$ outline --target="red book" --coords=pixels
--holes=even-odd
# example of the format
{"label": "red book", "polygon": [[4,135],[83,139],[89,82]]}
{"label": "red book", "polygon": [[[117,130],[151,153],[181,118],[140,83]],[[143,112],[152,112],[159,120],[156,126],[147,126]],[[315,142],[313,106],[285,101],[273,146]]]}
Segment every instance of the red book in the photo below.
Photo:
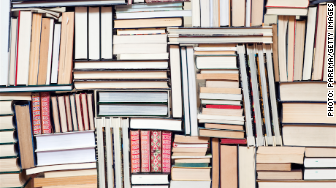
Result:
{"label": "red book", "polygon": [[42,133],[41,128],[41,116],[40,101],[40,97],[39,93],[32,93],[32,102],[33,122],[33,131],[34,135],[36,134],[40,134]]}
{"label": "red book", "polygon": [[221,139],[221,144],[247,144],[247,143],[246,139],[223,139],[225,138]]}
{"label": "red book", "polygon": [[135,173],[140,172],[140,155],[139,134],[139,130],[132,130],[130,131],[131,143],[131,173]]}
{"label": "red book", "polygon": [[162,172],[165,173],[170,173],[171,167],[171,145],[172,133],[168,131],[162,131]]}
{"label": "red book", "polygon": [[237,105],[206,105],[206,108],[210,108],[225,109],[241,109],[241,106]]}
{"label": "red book", "polygon": [[41,105],[42,123],[42,130],[43,134],[47,134],[52,132],[51,130],[50,113],[50,93],[48,92],[41,92]]}
{"label": "red book", "polygon": [[162,161],[161,154],[161,131],[151,131],[151,154],[150,152],[151,158],[151,172],[161,172],[161,165]]}
{"label": "red book", "polygon": [[150,131],[140,131],[141,137],[141,172],[150,172]]}

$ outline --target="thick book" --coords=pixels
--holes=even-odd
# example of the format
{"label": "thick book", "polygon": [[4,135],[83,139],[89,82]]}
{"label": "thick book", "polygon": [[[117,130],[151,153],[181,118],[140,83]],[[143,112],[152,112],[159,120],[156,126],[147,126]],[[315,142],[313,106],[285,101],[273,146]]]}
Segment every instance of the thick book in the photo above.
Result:
{"label": "thick book", "polygon": [[[220,184],[220,148],[219,139],[217,138],[212,138],[211,143],[212,161],[212,188],[218,188]],[[176,163],[176,160],[175,161]]]}
{"label": "thick book", "polygon": [[[240,146],[239,144],[238,151],[238,177],[239,175],[238,183],[240,188],[254,188],[256,187],[256,183],[254,182],[256,181],[255,172],[256,167],[255,166],[255,148],[253,147],[248,147]],[[240,178],[243,177],[245,178]]]}
{"label": "thick book", "polygon": [[151,141],[150,152],[151,172],[161,172],[162,170],[162,164],[161,166],[162,160],[162,155],[161,150],[162,146],[161,135],[161,131],[151,131]]}
{"label": "thick book", "polygon": [[51,122],[50,113],[50,93],[48,92],[42,92],[40,93],[41,99],[41,110],[42,122],[42,130],[43,134],[48,134],[52,132]]}
{"label": "thick book", "polygon": [[40,53],[40,43],[41,39],[42,21],[42,14],[35,13],[32,17],[32,33],[30,54],[29,71],[28,85],[37,85],[37,83],[39,68],[38,70],[39,63],[40,57],[39,59]]}
{"label": "thick book", "polygon": [[141,145],[141,172],[150,172],[150,131],[142,130],[140,131]]}
{"label": "thick book", "polygon": [[130,133],[130,145],[131,149],[130,153],[131,157],[131,173],[135,173],[140,172],[140,131],[138,130],[131,130]]}
{"label": "thick book", "polygon": [[170,173],[171,169],[171,154],[172,132],[166,131],[162,131],[162,172],[165,173]]}
{"label": "thick book", "polygon": [[226,185],[226,187],[231,188],[237,188],[238,186],[238,171],[237,154],[238,156],[237,150],[237,146],[220,145],[220,150],[220,179],[221,185]]}
{"label": "thick book", "polygon": [[87,30],[88,24],[88,12],[87,7],[75,7],[75,59],[87,59],[88,55],[87,56],[88,43],[88,39],[87,41],[88,35],[88,28]]}
{"label": "thick book", "polygon": [[32,103],[33,121],[33,129],[34,135],[36,134],[40,134],[42,133],[41,124],[41,106],[40,93],[32,93]]}
{"label": "thick book", "polygon": [[169,46],[170,56],[171,78],[172,86],[172,116],[175,118],[181,118],[182,116],[182,100],[181,81],[181,70],[180,55],[179,46],[177,45],[171,45]]}

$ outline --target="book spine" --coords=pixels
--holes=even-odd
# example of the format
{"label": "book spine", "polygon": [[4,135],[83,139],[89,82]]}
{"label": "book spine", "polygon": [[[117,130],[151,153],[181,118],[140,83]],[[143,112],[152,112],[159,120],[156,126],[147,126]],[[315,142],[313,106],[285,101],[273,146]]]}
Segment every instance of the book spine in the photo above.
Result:
{"label": "book spine", "polygon": [[141,131],[141,172],[150,172],[150,131]]}
{"label": "book spine", "polygon": [[151,131],[151,172],[161,172],[161,163],[162,159],[161,154],[161,131]]}
{"label": "book spine", "polygon": [[43,134],[47,134],[52,132],[51,130],[50,113],[50,93],[48,92],[41,92],[41,105],[42,123],[42,130]]}
{"label": "book spine", "polygon": [[43,133],[42,132],[41,129],[41,116],[40,101],[40,97],[39,93],[32,93],[32,103],[33,121],[33,133],[34,135]]}
{"label": "book spine", "polygon": [[245,139],[221,139],[221,144],[247,144],[247,140]]}
{"label": "book spine", "polygon": [[163,131],[162,134],[162,172],[165,173],[170,173],[171,167],[171,145],[172,133],[168,131]]}
{"label": "book spine", "polygon": [[210,108],[223,109],[241,109],[241,106],[237,105],[206,105],[206,108]]}
{"label": "book spine", "polygon": [[140,172],[140,153],[139,136],[139,130],[135,130],[137,131],[130,131],[131,141],[131,173],[136,173]]}

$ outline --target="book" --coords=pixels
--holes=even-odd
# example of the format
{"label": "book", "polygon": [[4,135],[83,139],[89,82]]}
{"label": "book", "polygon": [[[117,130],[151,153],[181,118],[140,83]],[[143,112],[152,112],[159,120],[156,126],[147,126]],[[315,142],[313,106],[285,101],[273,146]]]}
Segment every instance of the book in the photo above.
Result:
{"label": "book", "polygon": [[146,131],[142,130],[140,132],[141,138],[140,136],[141,142],[141,172],[150,172],[150,131]]}
{"label": "book", "polygon": [[60,127],[62,132],[68,132],[68,128],[66,114],[66,110],[64,96],[57,96],[58,105],[60,121],[60,126],[62,127]]}
{"label": "book", "polygon": [[5,29],[1,30],[2,35],[1,38],[2,45],[1,43],[1,50],[0,55],[4,58],[0,63],[1,68],[2,66],[0,77],[0,85],[3,85],[8,86],[9,82],[8,77],[9,63],[8,65],[9,49],[9,40],[10,32],[9,34],[10,20],[10,16],[11,2],[9,1],[2,1],[1,4],[1,17],[4,19],[0,21],[0,24],[4,26],[4,28]]}
{"label": "book", "polygon": [[162,172],[165,173],[170,173],[171,169],[171,154],[172,136],[172,132],[166,131],[162,131]]}
{"label": "book", "polygon": [[304,167],[307,168],[335,168],[336,166],[336,158],[305,158],[304,161]]}
{"label": "book", "polygon": [[71,116],[72,116],[71,112],[70,101],[69,95],[65,95],[64,97],[65,101],[66,114],[67,118],[68,129],[69,133],[71,130],[72,132],[74,128],[73,127],[72,120]]}
{"label": "book", "polygon": [[123,160],[123,185],[124,188],[129,188],[131,187],[130,172],[130,167],[129,160],[130,162],[129,155],[129,149],[130,145],[129,144],[129,119],[122,119],[121,122],[122,132],[122,136]]}
{"label": "book", "polygon": [[0,186],[3,187],[23,187],[28,183],[27,180],[29,181],[27,177],[21,173],[6,173],[4,174],[0,174]]}
{"label": "book", "polygon": [[132,185],[143,184],[150,184],[148,185],[155,184],[169,184],[168,178],[168,174],[132,174],[131,179]]}
{"label": "book", "polygon": [[179,47],[176,45],[171,45],[169,46],[170,58],[171,75],[172,89],[172,116],[175,118],[181,118],[182,116],[182,105],[181,76],[181,68]]}
{"label": "book", "polygon": [[71,116],[73,128],[74,131],[78,131],[77,115],[76,106],[75,98],[75,94],[72,94],[68,97],[70,97],[70,102]]}
{"label": "book", "polygon": [[294,57],[295,39],[296,29],[295,24],[296,26],[296,20],[294,16],[288,16],[287,42],[286,41],[287,45],[287,72],[288,76],[287,77],[287,81],[293,81],[294,73]]}
{"label": "book", "polygon": [[293,171],[285,172],[278,172],[258,171],[257,174],[257,178],[260,180],[268,180],[270,179],[275,180],[279,179],[284,180],[302,180],[302,170],[291,170]]}
{"label": "book", "polygon": [[63,164],[47,166],[38,166],[34,168],[28,169],[26,170],[26,174],[29,175],[41,173],[50,171],[54,171],[67,170],[65,171],[71,170],[88,169],[95,169],[96,167],[96,162],[92,162],[90,163],[86,163],[68,164]]}
{"label": "book", "polygon": [[83,117],[82,110],[81,99],[80,94],[75,94],[76,111],[77,113],[78,129],[78,130],[82,131],[84,130]]}
{"label": "book", "polygon": [[0,159],[0,164],[1,168],[0,173],[13,172],[11,173],[15,172],[19,173],[20,171],[21,170],[19,165],[18,164],[18,160],[20,159],[16,158],[2,158],[4,159]]}
{"label": "book", "polygon": [[170,119],[148,118],[131,118],[130,123],[130,128],[135,129],[147,129],[162,130],[181,131],[182,129],[182,121],[180,120]]}
{"label": "book", "polygon": [[259,188],[279,188],[285,186],[289,188],[294,188],[299,186],[303,186],[306,188],[313,188],[317,186],[317,187],[322,188],[332,188],[336,183],[334,182],[313,182],[303,181],[299,181],[297,182],[258,182]]}
{"label": "book", "polygon": [[114,44],[140,44],[144,43],[151,44],[166,44],[167,42],[167,35],[165,34],[154,34],[142,35],[138,34],[140,35],[114,35],[113,40],[114,38]]}
{"label": "book", "polygon": [[51,122],[50,115],[50,93],[48,92],[42,92],[40,93],[41,103],[41,116],[42,122],[41,120],[42,130],[43,134],[48,134],[52,132]]}
{"label": "book", "polygon": [[97,175],[89,175],[85,176],[81,176],[65,177],[47,178],[34,178],[34,186],[38,187],[53,186],[68,185],[85,184],[97,184]]}
{"label": "book", "polygon": [[200,26],[203,27],[210,27],[212,24],[210,18],[210,1],[208,0],[200,0]]}
{"label": "book", "polygon": [[44,175],[45,178],[51,178],[62,177],[79,176],[93,175],[97,175],[97,170],[95,169],[85,169],[81,170],[77,170],[65,171],[57,171],[45,172]]}
{"label": "book", "polygon": [[103,116],[126,116],[124,115],[131,116],[167,116],[168,112],[167,105],[165,104],[106,104],[102,105],[98,105],[98,115]]}
{"label": "book", "polygon": [[81,93],[80,96],[81,103],[81,107],[83,118],[84,130],[88,130],[90,129],[89,120],[88,107],[86,93]]}
{"label": "book", "polygon": [[61,25],[60,23],[56,23],[54,27],[55,28],[54,31],[53,49],[52,56],[52,65],[50,81],[51,84],[57,84],[58,80],[57,81],[58,77],[59,57],[60,47],[61,29]]}
{"label": "book", "polygon": [[[239,144],[238,151],[238,166],[239,186],[242,188],[255,188],[256,186],[256,182],[255,184],[256,179],[255,175],[256,167],[255,168],[256,161],[255,156],[256,150],[254,147],[250,147],[240,146]],[[239,177],[241,177],[246,177],[243,179]]]}
{"label": "book", "polygon": [[93,94],[89,93],[86,94],[87,98],[88,113],[89,119],[89,126],[90,128],[88,129],[93,130],[94,130],[94,118],[93,103]]}
{"label": "book", "polygon": [[[38,74],[39,68],[38,70],[39,65],[40,47],[42,24],[42,14],[34,13],[32,16],[32,24],[31,29],[32,27],[31,46],[30,53],[29,70],[28,85],[37,85],[38,81]],[[46,49],[42,49],[40,50],[44,50]],[[50,27],[50,24],[49,26],[46,27]]]}
{"label": "book", "polygon": [[182,26],[182,19],[180,18],[151,18],[147,19],[139,19],[121,20],[114,20],[114,28],[133,28],[152,27],[161,27],[178,26]]}
{"label": "book", "polygon": [[0,131],[7,130],[11,130],[15,129],[13,121],[13,116],[0,116],[0,120],[2,123],[0,125]]}
{"label": "book", "polygon": [[130,150],[131,156],[131,173],[135,173],[140,172],[140,165],[141,167],[140,160],[140,131],[138,130],[131,130],[130,133],[130,138],[131,152]]}
{"label": "book", "polygon": [[[220,158],[220,150],[219,139],[217,138],[213,138],[211,139],[211,143],[212,157],[212,187],[214,188],[219,187],[220,183]],[[176,163],[176,160],[175,161]]]}
{"label": "book", "polygon": [[335,127],[333,126],[326,126],[322,124],[323,125],[319,124],[315,125],[287,125],[283,126],[283,141],[284,145],[299,146],[318,146],[323,147],[327,146],[330,147],[334,147],[336,144],[333,134],[335,133]]}
{"label": "book", "polygon": [[17,8],[21,8],[40,7],[46,7],[44,8],[53,7],[62,7],[71,6],[69,7],[76,6],[88,6],[92,5],[93,6],[102,5],[100,6],[107,5],[121,4],[125,3],[125,1],[109,0],[99,1],[95,0],[91,0],[83,2],[79,2],[75,0],[70,0],[72,1],[63,2],[65,1],[55,1],[51,2],[45,1],[40,2],[42,1],[35,2],[31,2],[27,1],[19,3],[15,3],[13,7]]}
{"label": "book", "polygon": [[286,34],[288,22],[288,17],[286,16],[278,16],[278,59],[279,67],[280,81],[282,82],[287,81],[288,77],[287,78],[287,73],[286,54]]}
{"label": "book", "polygon": [[267,9],[266,14],[284,15],[290,16],[294,15],[301,16],[306,16],[307,14],[307,9],[303,8],[282,8],[274,7],[276,8],[270,7],[268,8]]}
{"label": "book", "polygon": [[328,89],[325,87],[325,83],[323,82],[295,82],[291,83],[281,83],[279,88],[280,94],[280,100],[283,101],[322,101],[320,102],[325,101],[325,96],[324,96]]}
{"label": "book", "polygon": [[277,164],[267,163],[261,164],[263,163],[260,163],[256,164],[256,170],[259,171],[291,171],[291,164],[289,163],[281,163]]}
{"label": "book", "polygon": [[264,0],[253,0],[251,3],[251,20],[250,25],[253,26],[261,26],[263,24],[264,20],[263,18],[264,14]]}
{"label": "book", "polygon": [[237,154],[237,146],[233,146],[221,145],[220,148],[220,180],[221,186],[226,185],[227,187],[231,187],[233,188],[238,186],[238,179]]}
{"label": "book", "polygon": [[151,172],[161,172],[162,170],[162,150],[161,152],[162,146],[162,139],[161,141],[162,136],[161,131],[151,131],[150,136],[151,134],[150,155],[150,166]]}
{"label": "book", "polygon": [[53,27],[54,27],[53,23],[53,19],[47,18],[42,18],[42,27],[41,36],[40,51],[39,55],[40,55],[39,59],[38,72],[37,84],[39,85],[43,85],[47,84],[47,83],[48,65],[50,69],[50,65],[49,56],[51,56],[51,52],[49,55],[49,50],[51,43],[50,44],[50,39],[52,39],[53,35],[50,34],[53,32]]}
{"label": "book", "polygon": [[304,172],[304,180],[334,180],[336,179],[335,172],[336,170],[334,169],[305,169]]}
{"label": "book", "polygon": [[20,146],[19,150],[20,154],[21,167],[22,169],[26,169],[31,168],[35,166],[34,151],[34,141],[32,137],[33,136],[32,129],[31,112],[29,107],[29,103],[24,105],[14,105],[15,111],[15,119],[17,130],[17,134],[19,138],[18,142]]}
{"label": "book", "polygon": [[153,53],[154,54],[158,54],[167,52],[167,45],[165,44],[153,44],[143,43],[141,44],[113,44],[113,54],[149,54]]}
{"label": "book", "polygon": [[93,62],[89,61],[91,62],[75,62],[74,64],[74,68],[75,70],[86,69],[88,70],[93,69],[168,69],[168,62],[166,61],[121,61],[123,62],[117,61],[105,61]]}
{"label": "book", "polygon": [[87,59],[88,57],[87,50],[88,42],[87,38],[88,34],[88,28],[87,30],[88,24],[88,8],[86,7],[75,7],[75,35],[75,59]]}
{"label": "book", "polygon": [[112,59],[112,55],[113,47],[112,49],[113,44],[112,42],[113,40],[112,35],[113,25],[112,27],[113,21],[113,8],[111,7],[101,7],[101,22],[105,24],[101,24],[101,58],[104,59]]}
{"label": "book", "polygon": [[[232,1],[232,13],[231,11],[232,17],[232,26],[235,27],[245,26],[245,6],[246,1],[242,0],[238,0],[240,1]],[[244,8],[242,8],[243,6]]]}
{"label": "book", "polygon": [[42,133],[41,124],[42,126],[41,119],[41,104],[40,93],[32,93],[32,103],[33,121],[33,129],[34,135],[36,134],[40,134]]}
{"label": "book", "polygon": [[173,166],[171,170],[171,179],[174,181],[181,181],[185,180],[192,181],[210,181],[210,172],[211,168],[210,167],[196,168],[198,167],[192,168],[187,168],[175,167]]}
{"label": "book", "polygon": [[57,133],[61,132],[61,128],[59,114],[57,97],[56,96],[52,96],[51,98],[52,104],[53,119],[54,127],[54,132]]}
{"label": "book", "polygon": [[0,132],[1,137],[0,139],[0,143],[5,144],[12,144],[17,142],[14,136],[14,130],[10,131],[4,131]]}
{"label": "book", "polygon": [[[12,86],[15,85],[16,73],[16,60],[17,54],[16,56],[17,50],[17,46],[18,28],[18,19],[16,18],[11,18],[10,44],[10,57],[9,72],[9,76],[8,80],[9,84],[7,84]],[[2,75],[6,75],[6,72],[5,74]],[[7,69],[2,69],[5,70]]]}
{"label": "book", "polygon": [[270,0],[268,1],[267,2],[266,7],[279,7],[283,8],[288,7],[305,8],[307,8],[309,4],[309,1],[307,0],[289,1],[291,0],[278,1],[276,0]]}
{"label": "book", "polygon": [[[221,69],[221,68],[225,69],[234,68],[232,69],[237,68],[236,62],[237,64],[236,57],[237,56],[197,56],[196,59],[196,65],[198,69]],[[224,62],[226,63],[223,63]]]}
{"label": "book", "polygon": [[100,7],[89,7],[88,10],[88,44],[89,42],[88,49],[88,57],[89,59],[93,59],[95,60],[100,59],[100,44],[99,44],[101,36],[99,35],[101,34],[100,29],[100,18],[101,20],[100,13]]}
{"label": "book", "polygon": [[191,186],[195,188],[210,188],[211,186],[211,181],[172,181],[174,180],[170,181],[170,187],[173,188],[182,188],[187,186]]}
{"label": "book", "polygon": [[183,118],[184,122],[185,134],[189,135],[191,131],[190,118],[190,116],[189,93],[188,75],[187,68],[187,58],[186,49],[185,47],[181,47],[180,49],[181,57],[181,67],[182,85],[183,104]]}
{"label": "book", "polygon": [[[187,10],[172,10],[168,11],[164,10],[165,11],[157,11],[153,12],[149,11],[139,12],[116,12],[116,19],[137,19],[154,18],[161,18],[178,17],[191,16],[191,11]],[[169,26],[168,24],[167,26]]]}
{"label": "book", "polygon": [[306,22],[307,21],[303,20],[302,21],[296,20],[295,31],[295,35],[294,58],[294,76],[293,80],[302,80],[303,61],[305,40],[305,36],[306,32],[305,31],[306,26]]}
{"label": "book", "polygon": [[310,147],[306,147],[305,150],[305,156],[308,157],[336,157],[336,149],[334,148],[318,148]]}

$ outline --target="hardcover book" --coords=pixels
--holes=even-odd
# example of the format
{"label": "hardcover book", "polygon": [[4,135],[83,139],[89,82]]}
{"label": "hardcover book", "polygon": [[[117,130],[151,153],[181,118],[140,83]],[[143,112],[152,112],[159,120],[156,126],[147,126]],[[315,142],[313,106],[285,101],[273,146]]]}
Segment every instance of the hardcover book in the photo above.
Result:
{"label": "hardcover book", "polygon": [[132,130],[130,131],[131,141],[131,173],[135,173],[140,172],[140,153],[139,136],[139,130]]}
{"label": "hardcover book", "polygon": [[151,161],[151,172],[161,172],[162,169],[161,168],[162,157],[161,154],[161,131],[151,131],[151,153],[150,157]]}

